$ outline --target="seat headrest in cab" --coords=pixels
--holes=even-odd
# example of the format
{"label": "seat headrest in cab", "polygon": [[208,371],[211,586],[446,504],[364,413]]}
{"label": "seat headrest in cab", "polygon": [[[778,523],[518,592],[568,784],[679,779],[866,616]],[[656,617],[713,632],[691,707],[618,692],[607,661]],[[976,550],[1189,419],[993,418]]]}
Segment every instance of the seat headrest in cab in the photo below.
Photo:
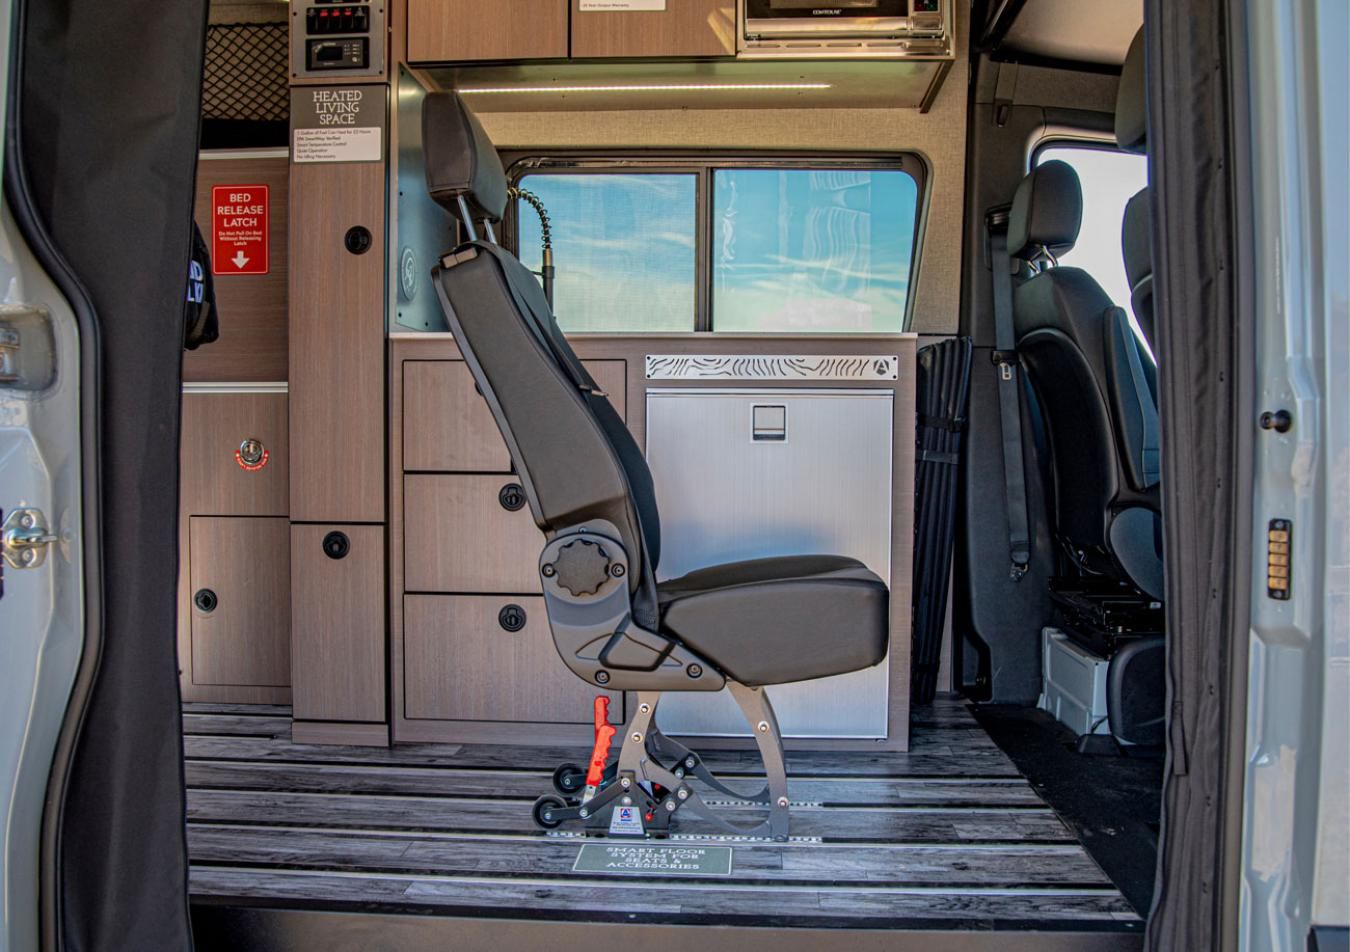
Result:
{"label": "seat headrest in cab", "polygon": [[1063,161],[1053,160],[1038,165],[1019,184],[1013,200],[1007,235],[1008,252],[1012,257],[1030,260],[1040,257],[1044,251],[1057,256],[1072,249],[1079,235],[1082,213],[1082,197],[1079,179],[1073,168]]}
{"label": "seat headrest in cab", "polygon": [[1125,151],[1138,153],[1146,151],[1146,86],[1144,32],[1142,26],[1132,41],[1123,64],[1118,87],[1115,114],[1115,134],[1119,148]]}
{"label": "seat headrest in cab", "polygon": [[424,101],[422,117],[422,139],[427,184],[432,199],[454,214],[458,214],[458,198],[465,197],[475,217],[501,220],[507,204],[507,178],[496,150],[477,118],[454,92],[440,92],[427,95]]}

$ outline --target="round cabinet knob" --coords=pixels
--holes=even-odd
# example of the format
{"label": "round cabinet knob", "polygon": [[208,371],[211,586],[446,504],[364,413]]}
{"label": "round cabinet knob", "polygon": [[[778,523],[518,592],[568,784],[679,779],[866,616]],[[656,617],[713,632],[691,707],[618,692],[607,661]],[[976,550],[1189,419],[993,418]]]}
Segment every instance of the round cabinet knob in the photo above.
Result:
{"label": "round cabinet knob", "polygon": [[358,225],[350,228],[344,235],[344,245],[347,251],[354,255],[360,255],[369,251],[373,243],[373,236],[368,228]]}
{"label": "round cabinet knob", "polygon": [[193,602],[196,608],[204,614],[208,614],[214,611],[218,604],[218,596],[214,591],[208,588],[204,588],[197,591],[193,597]]}
{"label": "round cabinet knob", "polygon": [[526,504],[527,500],[522,486],[515,483],[504,485],[499,492],[499,503],[505,509],[512,512],[520,510]]}
{"label": "round cabinet knob", "polygon": [[350,552],[350,541],[347,535],[339,531],[334,531],[327,534],[322,541],[322,548],[326,556],[334,560],[344,559]]}
{"label": "round cabinet knob", "polygon": [[236,461],[240,467],[249,472],[254,472],[263,468],[268,462],[270,454],[262,442],[256,438],[250,437],[242,441],[235,453]]}
{"label": "round cabinet knob", "polygon": [[524,628],[527,622],[527,614],[521,606],[514,604],[508,604],[499,611],[498,620],[500,627],[509,632],[519,632]]}
{"label": "round cabinet knob", "polygon": [[[599,544],[585,540],[578,540],[562,546],[555,561],[551,563],[558,585],[576,597],[595,595],[611,575],[611,562],[605,550]],[[552,577],[545,571],[547,577]]]}

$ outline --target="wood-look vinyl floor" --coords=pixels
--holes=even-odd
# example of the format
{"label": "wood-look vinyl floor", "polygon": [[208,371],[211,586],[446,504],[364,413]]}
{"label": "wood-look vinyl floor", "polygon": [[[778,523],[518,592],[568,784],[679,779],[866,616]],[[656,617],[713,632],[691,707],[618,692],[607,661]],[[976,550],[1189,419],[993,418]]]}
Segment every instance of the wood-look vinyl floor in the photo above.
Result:
{"label": "wood-look vinyl floor", "polygon": [[[586,752],[551,748],[421,744],[379,748],[295,744],[290,741],[289,709],[276,706],[184,704],[184,723],[192,894],[198,900],[428,911],[442,914],[598,921],[703,922],[815,926],[1139,931],[1143,922],[1074,837],[958,702],[942,701],[917,711],[910,753],[804,752],[788,754],[794,839],[787,843],[733,841],[734,865],[729,877],[605,875],[572,871],[582,838],[537,832],[529,819],[533,798],[551,791],[550,772],[560,761],[584,762]],[[716,750],[705,755],[713,771],[752,787],[761,767],[751,751]],[[676,824],[680,845],[723,842],[692,818]],[[727,812],[749,824],[758,814],[749,807]]]}

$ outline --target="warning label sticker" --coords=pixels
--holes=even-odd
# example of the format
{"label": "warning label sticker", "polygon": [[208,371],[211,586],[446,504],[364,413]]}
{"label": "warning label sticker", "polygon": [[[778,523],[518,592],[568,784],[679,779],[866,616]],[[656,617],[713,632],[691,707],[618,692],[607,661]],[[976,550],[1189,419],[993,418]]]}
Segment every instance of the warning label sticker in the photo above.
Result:
{"label": "warning label sticker", "polygon": [[642,817],[640,811],[636,806],[615,806],[608,831],[613,835],[632,835],[641,836],[645,835]]}
{"label": "warning label sticker", "polygon": [[212,272],[216,275],[260,275],[269,273],[269,191],[267,185],[220,185],[212,187]]}
{"label": "warning label sticker", "polygon": [[293,130],[292,159],[296,163],[351,162],[379,162],[383,155],[383,134],[385,122],[385,93],[383,87],[299,87],[293,89],[291,113]]}
{"label": "warning label sticker", "polygon": [[581,847],[573,868],[573,872],[608,873],[648,873],[657,872],[670,875],[711,876],[731,876],[734,850],[730,847],[694,846],[665,846],[586,844]]}

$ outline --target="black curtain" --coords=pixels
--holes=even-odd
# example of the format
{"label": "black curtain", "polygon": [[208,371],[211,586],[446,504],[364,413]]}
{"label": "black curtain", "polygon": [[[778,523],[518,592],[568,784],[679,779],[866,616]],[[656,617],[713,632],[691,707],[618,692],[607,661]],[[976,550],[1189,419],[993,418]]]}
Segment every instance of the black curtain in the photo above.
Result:
{"label": "black curtain", "polygon": [[1148,0],[1145,5],[1150,157],[1160,369],[1170,717],[1158,888],[1148,931],[1148,948],[1173,952],[1235,947],[1238,862],[1246,643],[1248,629],[1251,504],[1253,333],[1246,278],[1253,273],[1241,237],[1250,233],[1245,204],[1250,193],[1240,187],[1244,162],[1243,103],[1233,95],[1244,65],[1234,59],[1243,26],[1229,19],[1241,5],[1228,0]]}
{"label": "black curtain", "polygon": [[191,949],[188,915],[182,755],[175,637],[180,366],[195,173],[207,0],[29,0],[19,3],[7,142],[6,188],[19,226],[82,317],[85,399],[97,396],[96,415],[86,415],[85,450],[97,467],[85,477],[85,493],[96,493],[101,516],[85,533],[101,555],[101,570],[87,573],[90,618],[102,625],[90,638],[68,724],[78,724],[55,771],[52,791],[64,796],[49,809],[44,832],[56,870],[43,884],[46,938],[71,951]]}

